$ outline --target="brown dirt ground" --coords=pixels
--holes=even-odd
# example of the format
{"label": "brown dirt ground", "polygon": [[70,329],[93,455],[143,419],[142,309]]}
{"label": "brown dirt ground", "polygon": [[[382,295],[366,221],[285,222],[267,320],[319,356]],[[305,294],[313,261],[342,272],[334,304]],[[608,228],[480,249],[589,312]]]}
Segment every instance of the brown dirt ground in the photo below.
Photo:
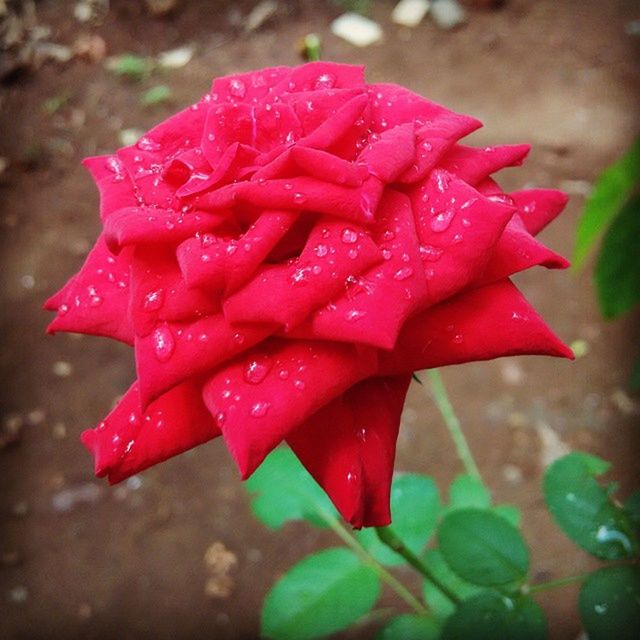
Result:
{"label": "brown dirt ground", "polygon": [[[112,11],[101,26],[80,25],[73,17],[73,2],[44,0],[38,4],[40,21],[52,25],[55,40],[69,44],[81,32],[98,33],[106,40],[109,54],[130,51],[152,54],[189,42],[197,44],[196,56],[185,68],[133,85],[116,78],[97,64],[76,60],[64,66],[49,64],[2,87],[0,153],[11,163],[0,179],[2,241],[0,392],[3,424],[23,425],[17,445],[1,450],[0,636],[15,639],[74,638],[117,639],[257,638],[260,605],[268,588],[283,571],[309,551],[338,542],[330,534],[297,524],[275,534],[253,521],[245,494],[221,441],[212,443],[142,474],[138,481],[113,489],[92,480],[90,460],[77,440],[80,430],[97,422],[128,384],[134,372],[128,349],[104,340],[72,336],[44,337],[47,315],[41,311],[41,302],[77,269],[98,231],[97,194],[78,161],[84,156],[116,148],[121,128],[147,127],[204,93],[214,75],[269,65],[299,63],[295,43],[310,30],[323,34],[326,58],[367,65],[369,79],[399,82],[439,102],[482,118],[486,128],[474,136],[477,143],[529,141],[535,148],[524,168],[505,172],[503,183],[510,188],[531,184],[568,188],[575,193],[565,214],[544,236],[554,249],[570,254],[584,187],[621,151],[640,128],[637,105],[640,82],[637,39],[625,33],[624,25],[640,16],[634,0],[513,0],[498,12],[472,11],[468,25],[452,33],[439,32],[430,21],[409,32],[388,22],[390,3],[380,2],[374,12],[386,30],[385,43],[359,51],[327,34],[332,8],[289,2],[290,15],[249,36],[238,34],[217,2],[186,1],[175,18],[145,19],[134,2],[112,2]],[[524,530],[533,550],[534,575],[547,580],[591,567],[594,562],[570,545],[551,523],[540,498],[541,460],[562,442],[612,459],[623,493],[638,485],[638,402],[622,392],[637,343],[637,318],[604,325],[596,308],[589,274],[547,273],[537,270],[517,278],[526,293],[565,341],[585,340],[590,351],[574,363],[532,358],[466,365],[443,372],[481,467],[498,500],[514,502],[524,508]],[[425,391],[416,385],[409,394],[398,451],[398,469],[431,473],[443,488],[459,469],[444,427]],[[575,588],[540,596],[554,639],[571,639],[579,635]],[[217,540],[238,557],[226,597],[207,597],[205,551]],[[137,101],[142,90],[161,81],[172,85],[174,104],[143,108]],[[53,117],[43,112],[42,101],[68,90],[69,102]],[[58,511],[67,489],[84,491],[87,502]],[[344,634],[348,638],[371,637],[375,624]],[[386,592],[383,604],[399,604]]]}

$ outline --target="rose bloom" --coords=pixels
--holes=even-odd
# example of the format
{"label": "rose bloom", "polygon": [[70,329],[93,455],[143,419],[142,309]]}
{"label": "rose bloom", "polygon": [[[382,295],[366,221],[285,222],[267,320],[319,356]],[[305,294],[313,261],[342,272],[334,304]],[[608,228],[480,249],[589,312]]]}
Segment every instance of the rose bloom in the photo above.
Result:
{"label": "rose bloom", "polygon": [[481,125],[476,119],[452,112],[394,84],[365,84],[362,67],[319,62],[293,68],[279,67],[216,79],[203,99],[152,129],[134,145],[84,162],[98,186],[103,230],[81,269],[45,306],[57,313],[48,331],[70,331],[109,337],[133,346],[138,378],[104,421],[81,437],[95,459],[95,473],[114,483],[221,434],[242,475],[247,479],[273,448],[285,441],[354,527],[384,525],[390,522],[389,495],[401,409],[413,371],[519,353],[572,357],[508,278],[534,265],[563,269],[568,263],[534,238],[563,208],[567,197],[556,190],[534,189],[506,194],[490,176],[501,168],[520,164],[528,152],[528,145],[477,148],[457,143]]}

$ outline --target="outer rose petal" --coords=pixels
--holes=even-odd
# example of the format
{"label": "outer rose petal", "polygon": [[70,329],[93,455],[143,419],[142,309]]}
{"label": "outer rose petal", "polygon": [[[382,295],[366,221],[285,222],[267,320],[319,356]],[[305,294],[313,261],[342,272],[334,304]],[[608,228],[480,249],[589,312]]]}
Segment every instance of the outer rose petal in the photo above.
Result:
{"label": "outer rose petal", "polygon": [[123,252],[115,257],[107,247],[103,235],[101,235],[87,257],[80,271],[56,294],[45,303],[46,308],[57,310],[57,315],[47,328],[48,333],[63,331],[110,337],[128,344],[133,344],[133,330],[128,316],[129,288],[130,252]]}
{"label": "outer rose petal", "polygon": [[400,416],[411,376],[405,375],[392,378],[372,378],[357,384],[341,396],[323,407],[287,438],[288,443],[311,474],[328,494],[344,518],[356,528],[364,526],[385,526],[392,520],[389,508],[390,490]]}
{"label": "outer rose petal", "polygon": [[189,323],[159,323],[151,333],[135,338],[135,356],[142,403],[145,407],[149,402],[174,386],[192,377],[207,373],[225,361],[253,346],[272,334],[278,328],[272,325],[231,325],[221,313]]}
{"label": "outer rose petal", "polygon": [[508,279],[465,292],[415,316],[404,327],[393,352],[380,354],[380,375],[395,375],[408,370],[412,371],[512,355],[545,355],[573,358],[573,353],[551,331],[514,285]]}
{"label": "outer rose petal", "polygon": [[560,191],[549,189],[533,189],[513,192],[510,195],[517,207],[524,223],[527,229],[532,235],[536,235],[552,221],[564,208],[568,200],[568,196],[564,193]]}
{"label": "outer rose petal", "polygon": [[530,149],[530,145],[522,144],[518,145],[508,145],[489,147],[483,149],[458,145],[454,146],[442,159],[439,163],[440,167],[454,174],[459,178],[472,185],[476,185],[498,170],[508,167],[522,164]]}
{"label": "outer rose petal", "polygon": [[121,161],[116,155],[90,157],[83,160],[83,164],[92,175],[100,194],[100,217],[104,221],[115,211],[124,207],[135,206],[139,204],[133,182]]}
{"label": "outer rose petal", "polygon": [[245,479],[250,475],[272,449],[283,441],[297,427],[327,403],[339,396],[357,382],[373,374],[377,366],[377,355],[374,349],[359,349],[351,345],[326,342],[294,341],[271,339],[259,347],[219,369],[207,382],[203,391],[205,403],[221,428],[227,445]]}
{"label": "outer rose petal", "polygon": [[140,397],[137,383],[133,384],[107,418],[94,429],[83,431],[82,441],[95,458],[95,472],[97,476],[107,476],[111,484],[116,483],[136,473],[216,437],[220,432],[201,400],[201,385],[192,381],[175,388],[159,398],[144,411],[140,412]]}

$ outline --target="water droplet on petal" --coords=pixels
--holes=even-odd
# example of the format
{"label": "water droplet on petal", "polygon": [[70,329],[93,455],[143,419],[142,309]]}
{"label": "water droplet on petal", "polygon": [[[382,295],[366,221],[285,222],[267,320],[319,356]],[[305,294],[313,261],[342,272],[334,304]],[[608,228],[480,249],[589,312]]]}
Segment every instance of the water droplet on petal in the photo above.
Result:
{"label": "water droplet on petal", "polygon": [[315,85],[315,89],[330,89],[334,87],[336,83],[336,78],[333,74],[329,73],[324,73],[317,78]]}
{"label": "water droplet on petal", "polygon": [[161,149],[162,145],[152,140],[146,136],[142,136],[136,144],[137,148],[144,151],[157,151]]}
{"label": "water droplet on petal", "polygon": [[293,197],[293,201],[298,204],[303,204],[306,200],[306,196],[300,192],[296,192]]}
{"label": "water droplet on petal", "polygon": [[148,292],[144,298],[143,303],[143,309],[149,312],[156,311],[161,308],[164,302],[164,291],[161,287],[159,289]]}
{"label": "water droplet on petal", "polygon": [[225,412],[221,411],[217,413],[216,412],[215,419],[216,425],[220,428],[223,426],[226,418]]}
{"label": "water droplet on petal", "polygon": [[156,328],[153,333],[153,344],[155,355],[160,362],[167,362],[171,357],[175,348],[175,342],[172,333],[168,326],[165,324]]}
{"label": "water droplet on petal", "polygon": [[359,320],[366,315],[366,312],[361,310],[351,309],[345,313],[345,319],[351,322]]}
{"label": "water droplet on petal", "polygon": [[229,91],[232,96],[239,98],[243,98],[246,93],[246,87],[244,82],[237,78],[235,78],[230,81],[229,86]]}
{"label": "water droplet on petal", "polygon": [[426,261],[433,262],[439,260],[443,253],[443,249],[436,247],[432,245],[421,245],[419,249],[420,253],[421,259]]}
{"label": "water droplet on petal", "polygon": [[263,381],[269,372],[272,366],[271,359],[267,355],[263,356],[259,356],[250,360],[246,365],[243,375],[245,381],[251,384],[258,384]]}
{"label": "water droplet on petal", "polygon": [[394,273],[394,279],[399,280],[405,280],[413,275],[413,269],[410,267],[405,267],[398,270]]}
{"label": "water droplet on petal", "polygon": [[437,214],[432,218],[430,222],[430,226],[433,231],[438,233],[445,231],[449,227],[454,216],[454,210],[447,210]]}
{"label": "water droplet on petal", "polygon": [[278,373],[279,378],[283,380],[285,380],[289,378],[289,371],[286,369],[281,369]]}
{"label": "water droplet on petal", "polygon": [[66,304],[61,304],[58,308],[58,315],[62,316],[66,314],[69,310],[69,306]]}
{"label": "water droplet on petal", "polygon": [[463,241],[463,237],[462,234],[455,234],[452,241],[453,241],[454,244],[459,244]]}
{"label": "water droplet on petal", "polygon": [[306,385],[305,382],[299,379],[293,380],[293,384],[295,388],[301,391],[304,390]]}
{"label": "water droplet on petal", "polygon": [[264,401],[260,401],[253,404],[250,411],[250,415],[257,418],[265,416],[269,409],[271,405],[269,402]]}
{"label": "water droplet on petal", "polygon": [[318,257],[324,257],[328,254],[328,249],[327,245],[323,244],[319,244],[315,247],[314,251]]}
{"label": "water droplet on petal", "polygon": [[348,244],[354,244],[358,238],[358,233],[353,230],[349,228],[345,228],[342,233],[341,238],[343,243]]}

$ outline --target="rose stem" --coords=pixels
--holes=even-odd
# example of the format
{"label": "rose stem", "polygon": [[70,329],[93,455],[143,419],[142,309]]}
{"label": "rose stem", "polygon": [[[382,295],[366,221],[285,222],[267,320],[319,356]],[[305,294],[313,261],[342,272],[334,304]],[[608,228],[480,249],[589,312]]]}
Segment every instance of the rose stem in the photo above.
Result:
{"label": "rose stem", "polygon": [[361,560],[372,568],[378,575],[382,581],[386,582],[389,587],[414,610],[420,615],[425,615],[427,610],[407,588],[379,563],[377,561],[338,520],[323,510],[318,510],[321,516],[341,540],[359,556]]}
{"label": "rose stem", "polygon": [[406,547],[402,540],[398,537],[392,529],[388,527],[376,527],[375,529],[379,539],[392,550],[400,555],[414,568],[422,575],[431,582],[451,601],[457,605],[461,602],[460,598],[435,576],[427,565],[422,560]]}
{"label": "rose stem", "polygon": [[442,416],[454,443],[458,455],[465,469],[466,473],[473,477],[484,484],[479,470],[474,460],[468,444],[449,398],[440,373],[438,369],[431,369],[427,372],[430,380],[432,392],[437,406]]}

